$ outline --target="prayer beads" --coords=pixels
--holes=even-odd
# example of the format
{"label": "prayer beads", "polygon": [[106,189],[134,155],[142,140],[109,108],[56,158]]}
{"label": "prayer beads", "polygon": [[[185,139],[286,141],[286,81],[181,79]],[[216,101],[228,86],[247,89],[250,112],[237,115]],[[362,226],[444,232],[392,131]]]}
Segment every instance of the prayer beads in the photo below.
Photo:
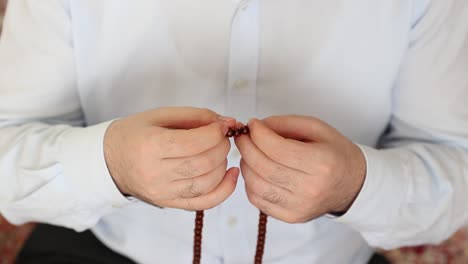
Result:
{"label": "prayer beads", "polygon": [[[254,260],[254,264],[261,264],[263,259],[266,236],[267,222],[268,216],[262,212],[260,212],[259,218],[257,240],[256,252]],[[194,233],[194,238],[193,253],[194,251],[193,260],[193,264],[200,264],[201,259],[201,255],[202,235],[203,225],[204,211],[197,211],[196,213]],[[244,126],[239,128],[230,128],[227,133],[225,137],[238,137],[242,135],[246,135],[250,133],[248,126]]]}

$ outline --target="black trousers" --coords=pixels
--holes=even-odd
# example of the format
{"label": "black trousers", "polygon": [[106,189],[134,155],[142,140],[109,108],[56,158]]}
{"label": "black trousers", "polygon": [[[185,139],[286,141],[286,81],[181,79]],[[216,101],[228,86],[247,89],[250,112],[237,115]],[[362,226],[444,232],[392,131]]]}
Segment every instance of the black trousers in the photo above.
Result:
{"label": "black trousers", "polygon": [[[112,251],[103,244],[95,237],[91,231],[87,231],[80,233],[64,228],[41,224],[39,224],[26,242],[17,259],[17,264],[136,264],[133,261]],[[389,262],[381,255],[375,254],[368,264],[388,264]]]}
{"label": "black trousers", "polygon": [[16,262],[18,264],[136,264],[129,259],[114,252],[99,241],[90,230],[80,233],[65,228],[42,224],[39,224],[34,230],[29,238],[20,252]]}

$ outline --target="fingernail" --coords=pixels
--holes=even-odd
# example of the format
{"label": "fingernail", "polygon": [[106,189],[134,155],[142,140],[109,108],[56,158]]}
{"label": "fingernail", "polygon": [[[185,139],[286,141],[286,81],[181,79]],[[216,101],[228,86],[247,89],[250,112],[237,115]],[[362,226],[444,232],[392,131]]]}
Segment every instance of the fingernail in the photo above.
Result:
{"label": "fingernail", "polygon": [[238,179],[238,178],[240,174],[239,168],[235,168],[237,167],[234,168],[232,169],[238,171],[232,176],[235,183],[237,183]]}

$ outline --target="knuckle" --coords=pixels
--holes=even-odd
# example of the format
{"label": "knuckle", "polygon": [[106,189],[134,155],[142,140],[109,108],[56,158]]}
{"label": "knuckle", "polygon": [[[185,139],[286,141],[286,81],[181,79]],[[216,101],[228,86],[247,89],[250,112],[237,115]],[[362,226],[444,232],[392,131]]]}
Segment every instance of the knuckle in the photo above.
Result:
{"label": "knuckle", "polygon": [[223,170],[218,170],[209,175],[209,181],[205,190],[206,193],[208,193],[216,189],[222,181],[224,177],[224,168],[220,167]]}
{"label": "knuckle", "polygon": [[332,175],[335,167],[335,162],[328,160],[330,161],[323,162],[319,167],[319,173],[320,175],[328,177],[328,176]]}
{"label": "knuckle", "polygon": [[257,196],[252,192],[247,191],[247,197],[249,201],[252,205],[257,206],[259,204],[259,200],[258,196]]}
{"label": "knuckle", "polygon": [[263,200],[262,197],[252,192],[246,194],[250,203],[255,207],[265,213],[268,211],[269,211],[269,207],[268,203]]}
{"label": "knuckle", "polygon": [[263,162],[258,162],[255,167],[255,171],[259,174],[262,175],[272,175],[276,173],[276,171],[274,168],[271,163]]}
{"label": "knuckle", "polygon": [[276,165],[274,169],[270,171],[270,174],[268,174],[267,179],[273,183],[279,185],[285,186],[289,186],[291,183],[292,178],[290,174],[287,171],[287,169],[279,165]]}
{"label": "knuckle", "polygon": [[255,206],[255,207],[260,209],[261,206],[265,204],[265,201],[262,200],[261,196],[251,191],[247,191],[247,196],[250,203]]}
{"label": "knuckle", "polygon": [[287,223],[292,224],[296,224],[306,222],[303,219],[303,218],[298,215],[293,213],[289,213],[284,216],[282,220]]}
{"label": "knuckle", "polygon": [[282,160],[283,158],[284,153],[282,149],[280,148],[275,148],[267,150],[267,155],[272,159],[276,161],[278,160]]}
{"label": "knuckle", "polygon": [[323,200],[322,199],[322,198],[325,192],[319,187],[308,188],[308,193],[312,200],[317,201]]}
{"label": "knuckle", "polygon": [[299,164],[305,161],[305,155],[303,151],[297,148],[293,148],[292,150],[291,148],[291,155],[294,161],[295,161],[295,165],[298,164]]}
{"label": "knuckle", "polygon": [[189,198],[195,198],[200,196],[203,194],[199,189],[195,182],[196,181],[192,179],[179,193],[179,195],[182,199],[183,198],[190,200]]}
{"label": "knuckle", "polygon": [[277,192],[273,190],[271,190],[264,192],[262,195],[262,199],[272,204],[279,204],[283,203],[284,199],[283,195],[282,195]]}
{"label": "knuckle", "polygon": [[247,193],[247,197],[249,202],[254,205],[256,205],[256,201],[257,201],[253,194],[249,193]]}
{"label": "knuckle", "polygon": [[259,195],[261,197],[262,192],[265,188],[262,184],[262,182],[258,180],[257,176],[247,173],[247,177],[245,174],[244,177],[246,184],[248,184],[252,191],[252,193]]}
{"label": "knuckle", "polygon": [[171,153],[177,150],[178,146],[177,141],[175,137],[169,130],[165,130],[165,131],[156,136],[157,148],[160,152],[165,153]]}
{"label": "knuckle", "polygon": [[197,171],[196,168],[191,160],[186,160],[182,162],[181,163],[173,169],[174,173],[181,177],[185,178],[189,178],[195,176]]}
{"label": "knuckle", "polygon": [[193,204],[193,201],[190,199],[185,199],[186,203],[186,208],[185,208],[186,210],[195,211],[196,209]]}
{"label": "knuckle", "polygon": [[210,170],[217,167],[217,166],[221,164],[217,164],[217,162],[216,157],[205,157],[200,160],[200,167],[202,167],[206,169]]}
{"label": "knuckle", "polygon": [[190,137],[192,139],[188,140],[183,140],[183,142],[180,142],[183,147],[185,153],[190,153],[190,155],[193,155],[201,152],[205,150],[203,142],[196,138]]}
{"label": "knuckle", "polygon": [[207,210],[211,209],[215,207],[219,204],[219,202],[211,201],[207,203],[200,206],[200,208],[195,209],[197,210]]}
{"label": "knuckle", "polygon": [[261,204],[257,206],[256,206],[260,211],[269,216],[276,216],[272,213],[272,209],[270,205],[263,203]]}

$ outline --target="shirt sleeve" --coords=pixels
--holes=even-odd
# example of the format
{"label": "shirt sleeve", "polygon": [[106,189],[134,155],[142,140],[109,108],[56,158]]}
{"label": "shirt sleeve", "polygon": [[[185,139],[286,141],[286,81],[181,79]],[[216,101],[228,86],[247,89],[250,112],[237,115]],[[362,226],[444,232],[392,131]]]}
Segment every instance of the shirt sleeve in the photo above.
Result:
{"label": "shirt sleeve", "polygon": [[393,114],[388,131],[383,135],[379,149],[361,146],[367,161],[367,174],[362,190],[348,212],[335,220],[347,224],[359,231],[370,244],[377,247],[387,248],[428,243],[438,243],[447,238],[460,227],[468,222],[468,1],[462,0],[431,1],[425,14],[412,29],[410,43],[393,94]]}
{"label": "shirt sleeve", "polygon": [[104,214],[130,203],[117,189],[107,169],[103,152],[103,137],[110,122],[86,127],[77,92],[70,17],[66,1],[54,0],[46,1],[24,0],[9,1],[0,44],[0,212],[12,223],[19,224],[30,221],[41,222],[64,226],[80,231],[92,227]]}

